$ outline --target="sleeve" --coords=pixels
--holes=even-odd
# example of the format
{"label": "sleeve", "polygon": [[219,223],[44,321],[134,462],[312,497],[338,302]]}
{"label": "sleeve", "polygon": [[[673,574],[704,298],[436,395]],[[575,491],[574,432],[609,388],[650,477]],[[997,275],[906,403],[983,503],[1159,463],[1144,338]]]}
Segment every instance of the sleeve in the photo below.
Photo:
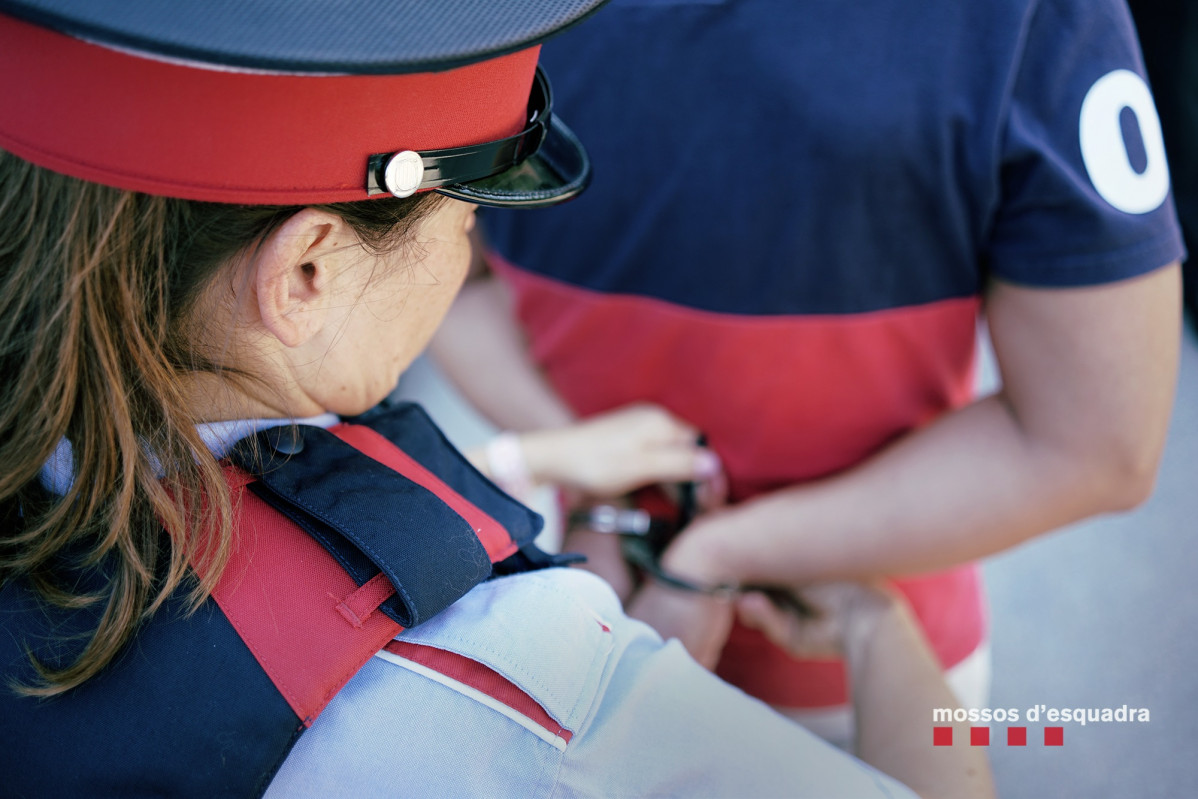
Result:
{"label": "sleeve", "polygon": [[999,134],[998,164],[1001,196],[986,250],[991,274],[1012,282],[1036,286],[1079,286],[1114,281],[1147,272],[1180,258],[1184,252],[1170,188],[1170,179],[1160,126],[1131,20],[1122,0],[1045,0],[1033,5],[1026,22],[1020,59],[1013,69],[1004,127]]}
{"label": "sleeve", "polygon": [[694,662],[677,641],[666,644],[650,628],[625,616],[608,584],[579,569],[548,569],[483,582],[439,616],[404,633],[361,668],[297,742],[268,787],[266,798],[490,796],[568,799],[657,796],[687,797],[778,796],[860,799],[914,797],[905,787],[821,740],[723,682]]}
{"label": "sleeve", "polygon": [[601,686],[601,698],[571,748],[566,749],[555,795],[561,797],[817,797],[821,799],[915,799],[915,794],[902,784],[830,744],[699,666],[676,639],[664,644],[648,627],[624,618],[625,630]]}

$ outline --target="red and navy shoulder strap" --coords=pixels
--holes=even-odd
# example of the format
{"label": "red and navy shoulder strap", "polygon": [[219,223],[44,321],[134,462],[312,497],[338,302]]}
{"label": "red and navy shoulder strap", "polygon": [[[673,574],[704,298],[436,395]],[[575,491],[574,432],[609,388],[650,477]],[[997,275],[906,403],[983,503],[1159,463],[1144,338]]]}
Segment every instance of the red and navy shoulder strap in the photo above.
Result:
{"label": "red and navy shoulder strap", "polygon": [[360,666],[401,630],[432,618],[497,571],[503,574],[570,561],[570,556],[549,556],[532,543],[542,526],[541,517],[491,484],[448,442],[419,406],[408,403],[327,429],[303,426],[271,428],[239,443],[227,474],[239,508],[239,537],[250,546],[238,547],[213,596],[302,721],[307,725]]}

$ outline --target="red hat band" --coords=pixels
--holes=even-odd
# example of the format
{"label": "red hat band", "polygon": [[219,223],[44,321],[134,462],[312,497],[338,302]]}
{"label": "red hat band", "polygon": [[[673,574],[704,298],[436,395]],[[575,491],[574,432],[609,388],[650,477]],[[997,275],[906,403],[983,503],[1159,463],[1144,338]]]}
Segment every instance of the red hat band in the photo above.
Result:
{"label": "red hat band", "polygon": [[44,167],[90,181],[147,193],[226,203],[297,204],[366,200],[369,158],[374,154],[463,147],[513,136],[524,129],[539,46],[446,71],[391,75],[317,75],[256,72],[166,61],[110,49],[0,15],[0,148]]}

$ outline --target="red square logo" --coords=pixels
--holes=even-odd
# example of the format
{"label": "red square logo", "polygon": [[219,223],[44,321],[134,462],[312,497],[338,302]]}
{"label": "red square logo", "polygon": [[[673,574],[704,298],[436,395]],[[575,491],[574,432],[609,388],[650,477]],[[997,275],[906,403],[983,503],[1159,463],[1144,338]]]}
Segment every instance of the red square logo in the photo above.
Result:
{"label": "red square logo", "polygon": [[933,742],[934,746],[952,746],[953,738],[953,727],[933,727]]}
{"label": "red square logo", "polygon": [[1044,746],[1063,746],[1063,727],[1044,727]]}
{"label": "red square logo", "polygon": [[1026,746],[1027,742],[1027,732],[1026,727],[1007,727],[1007,746]]}
{"label": "red square logo", "polygon": [[990,731],[988,727],[971,727],[970,732],[970,742],[972,746],[989,746],[989,733]]}

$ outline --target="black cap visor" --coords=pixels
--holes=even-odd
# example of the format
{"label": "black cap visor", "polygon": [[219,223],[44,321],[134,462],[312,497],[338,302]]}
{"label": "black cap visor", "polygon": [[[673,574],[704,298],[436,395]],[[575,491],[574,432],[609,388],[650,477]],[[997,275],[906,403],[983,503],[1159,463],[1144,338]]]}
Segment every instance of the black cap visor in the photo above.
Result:
{"label": "black cap visor", "polygon": [[571,199],[583,191],[590,182],[591,166],[584,148],[567,126],[552,115],[552,91],[545,73],[538,66],[529,99],[525,128],[519,133],[504,139],[464,147],[418,152],[405,151],[371,155],[367,165],[367,192],[371,195],[390,193],[401,198],[422,190],[434,189],[445,195],[487,206],[530,207],[547,206]]}
{"label": "black cap visor", "polygon": [[592,173],[589,159],[584,148],[569,128],[559,118],[551,118],[540,148],[520,163],[490,177],[468,182],[447,185],[436,189],[439,193],[462,200],[486,206],[532,208],[552,205],[567,201],[577,196],[589,185]]}

